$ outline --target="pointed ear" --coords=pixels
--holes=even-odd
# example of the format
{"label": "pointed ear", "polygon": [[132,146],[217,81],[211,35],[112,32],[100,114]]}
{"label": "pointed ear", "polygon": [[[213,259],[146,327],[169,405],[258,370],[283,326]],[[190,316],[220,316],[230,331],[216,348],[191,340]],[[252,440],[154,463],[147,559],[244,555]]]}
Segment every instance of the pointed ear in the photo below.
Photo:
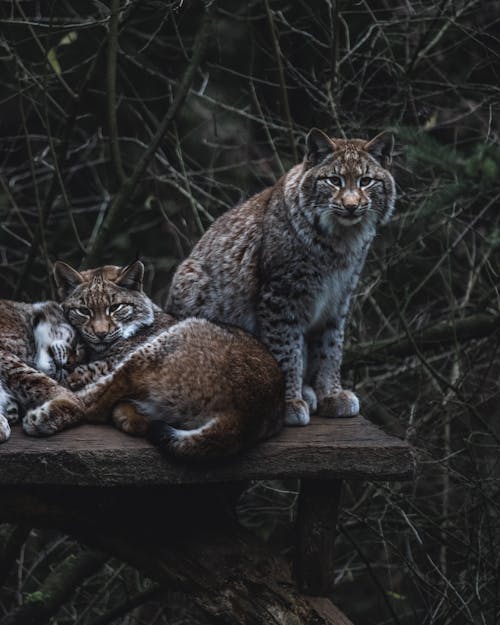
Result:
{"label": "pointed ear", "polygon": [[383,167],[390,167],[392,160],[392,154],[394,146],[394,137],[392,133],[385,131],[383,131],[365,144],[363,149],[370,154],[380,162]]}
{"label": "pointed ear", "polygon": [[118,277],[114,282],[121,287],[138,291],[143,291],[144,264],[140,261],[135,261],[124,268]]}
{"label": "pointed ear", "polygon": [[334,142],[322,131],[316,128],[312,128],[307,135],[306,140],[306,151],[305,160],[312,166],[317,165],[326,158],[329,154],[331,154],[334,148]]}
{"label": "pointed ear", "polygon": [[61,261],[57,261],[54,263],[53,272],[54,278],[57,288],[58,295],[61,300],[66,298],[76,287],[84,281],[83,276],[69,265]]}

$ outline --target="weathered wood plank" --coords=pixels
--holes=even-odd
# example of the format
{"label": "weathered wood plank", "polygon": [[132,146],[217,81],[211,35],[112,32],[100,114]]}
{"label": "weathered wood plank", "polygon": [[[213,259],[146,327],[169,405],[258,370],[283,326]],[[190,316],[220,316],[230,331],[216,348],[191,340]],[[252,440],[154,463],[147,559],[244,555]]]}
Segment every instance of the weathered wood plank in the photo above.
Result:
{"label": "weathered wood plank", "polygon": [[241,480],[292,477],[331,479],[344,478],[399,479],[411,476],[414,465],[411,449],[405,442],[387,435],[361,416],[350,419],[327,420],[316,418],[306,428],[285,428],[280,435],[233,459],[206,466],[188,466],[167,459],[145,440],[128,436],[109,426],[95,426],[87,425],[64,432],[50,438],[37,439],[26,436],[15,427],[11,439],[0,446],[0,485],[26,484],[99,486],[228,482]]}

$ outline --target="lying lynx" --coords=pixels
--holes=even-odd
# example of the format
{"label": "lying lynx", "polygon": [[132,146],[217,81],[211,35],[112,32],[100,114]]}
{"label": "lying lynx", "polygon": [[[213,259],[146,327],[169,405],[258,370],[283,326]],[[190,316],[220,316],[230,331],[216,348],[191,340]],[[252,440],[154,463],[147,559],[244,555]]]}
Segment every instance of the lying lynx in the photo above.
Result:
{"label": "lying lynx", "polygon": [[19,414],[50,399],[57,397],[69,414],[80,414],[80,408],[70,392],[59,385],[55,380],[61,373],[64,367],[70,367],[83,358],[83,352],[76,342],[76,333],[66,320],[60,306],[54,302],[44,302],[31,304],[1,300],[0,305],[0,442],[7,440],[10,435],[10,424],[18,420]]}
{"label": "lying lynx", "polygon": [[[168,453],[187,459],[198,460],[234,454],[277,432],[282,426],[284,414],[284,386],[283,377],[275,361],[257,340],[238,329],[218,326],[204,320],[188,319],[180,323],[157,307],[142,291],[143,265],[137,262],[126,268],[109,266],[80,273],[63,263],[56,263],[55,275],[66,313],[90,352],[93,362],[77,368],[66,380],[71,388],[87,386],[75,393],[87,421],[100,422],[111,418],[117,427],[131,434],[147,435]],[[49,435],[84,420],[81,415],[65,415],[59,410],[57,398],[30,412],[23,421],[25,432],[34,435]]]}
{"label": "lying lynx", "polygon": [[307,138],[307,150],[303,162],[295,166],[274,185],[223,215],[211,226],[175,273],[166,310],[178,318],[198,316],[214,321],[234,324],[256,335],[269,349],[280,365],[286,377],[286,424],[307,425],[311,411],[333,417],[346,417],[359,413],[359,402],[353,392],[341,388],[340,371],[346,317],[369,247],[375,236],[377,226],[388,221],[393,211],[395,199],[395,182],[389,170],[393,140],[391,135],[380,135],[369,141],[358,139],[331,139],[318,129],[312,129]]}

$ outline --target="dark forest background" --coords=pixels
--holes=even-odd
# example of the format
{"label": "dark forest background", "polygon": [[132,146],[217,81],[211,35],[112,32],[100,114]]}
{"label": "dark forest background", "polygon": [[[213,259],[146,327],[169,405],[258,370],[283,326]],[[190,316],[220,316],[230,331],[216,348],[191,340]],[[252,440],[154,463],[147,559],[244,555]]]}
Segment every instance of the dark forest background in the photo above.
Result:
{"label": "dark forest background", "polygon": [[[352,310],[344,371],[345,383],[361,396],[365,416],[413,444],[419,453],[416,481],[398,484],[370,483],[348,485],[340,525],[335,600],[358,625],[462,624],[494,625],[500,622],[500,306],[500,147],[498,141],[500,105],[500,1],[448,0],[411,2],[407,0],[294,0],[213,1],[97,0],[90,2],[0,2],[0,296],[27,300],[54,297],[50,265],[56,257],[82,267],[127,263],[139,256],[148,265],[148,291],[159,304],[164,303],[172,271],[218,214],[273,182],[302,157],[305,132],[314,125],[336,136],[368,137],[389,128],[396,136],[394,167],[399,196],[394,219],[381,231],[370,254]],[[116,560],[99,562],[53,615],[51,623],[87,625],[110,622],[116,606],[123,606],[117,624],[205,624],[186,599],[176,595],[161,603],[147,578]],[[38,600],[51,574],[67,580],[66,571],[87,553],[69,537],[24,527],[0,526],[0,620],[22,604]],[[297,484],[256,483],[246,493],[239,505],[240,520],[259,534],[287,550]],[[138,597],[135,605],[122,604],[131,595]]]}

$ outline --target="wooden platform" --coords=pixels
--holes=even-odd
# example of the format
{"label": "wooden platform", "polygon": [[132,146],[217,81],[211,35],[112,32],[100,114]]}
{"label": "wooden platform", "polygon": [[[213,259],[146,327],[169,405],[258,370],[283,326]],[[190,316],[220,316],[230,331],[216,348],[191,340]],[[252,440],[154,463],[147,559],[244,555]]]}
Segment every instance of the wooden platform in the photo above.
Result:
{"label": "wooden platform", "polygon": [[220,483],[252,479],[263,479],[293,477],[320,479],[359,478],[396,480],[407,478],[412,474],[414,466],[410,447],[404,442],[388,435],[362,417],[331,420],[314,418],[309,426],[302,428],[285,428],[281,434],[236,458],[212,465],[189,466],[169,460],[145,440],[131,437],[109,426],[87,425],[46,438],[39,439],[26,436],[19,427],[14,427],[11,439],[0,446],[0,485],[32,484],[36,485],[115,486],[138,485]]}
{"label": "wooden platform", "polygon": [[[209,465],[190,466],[170,460],[144,439],[130,437],[109,426],[84,426],[41,440],[24,435],[19,426],[14,428],[11,439],[0,446],[0,521],[62,530],[95,549],[108,553],[146,572],[163,587],[183,592],[212,619],[243,625],[249,622],[267,625],[270,615],[279,623],[314,623],[318,625],[352,625],[351,621],[330,601],[335,577],[334,546],[343,479],[397,480],[411,477],[415,466],[411,448],[404,441],[389,436],[362,417],[331,420],[316,418],[305,428],[285,428],[280,435],[233,459]],[[295,547],[291,554],[280,553],[237,524],[233,510],[236,499],[248,479],[275,479],[288,477],[301,478],[301,487],[297,506]]]}

